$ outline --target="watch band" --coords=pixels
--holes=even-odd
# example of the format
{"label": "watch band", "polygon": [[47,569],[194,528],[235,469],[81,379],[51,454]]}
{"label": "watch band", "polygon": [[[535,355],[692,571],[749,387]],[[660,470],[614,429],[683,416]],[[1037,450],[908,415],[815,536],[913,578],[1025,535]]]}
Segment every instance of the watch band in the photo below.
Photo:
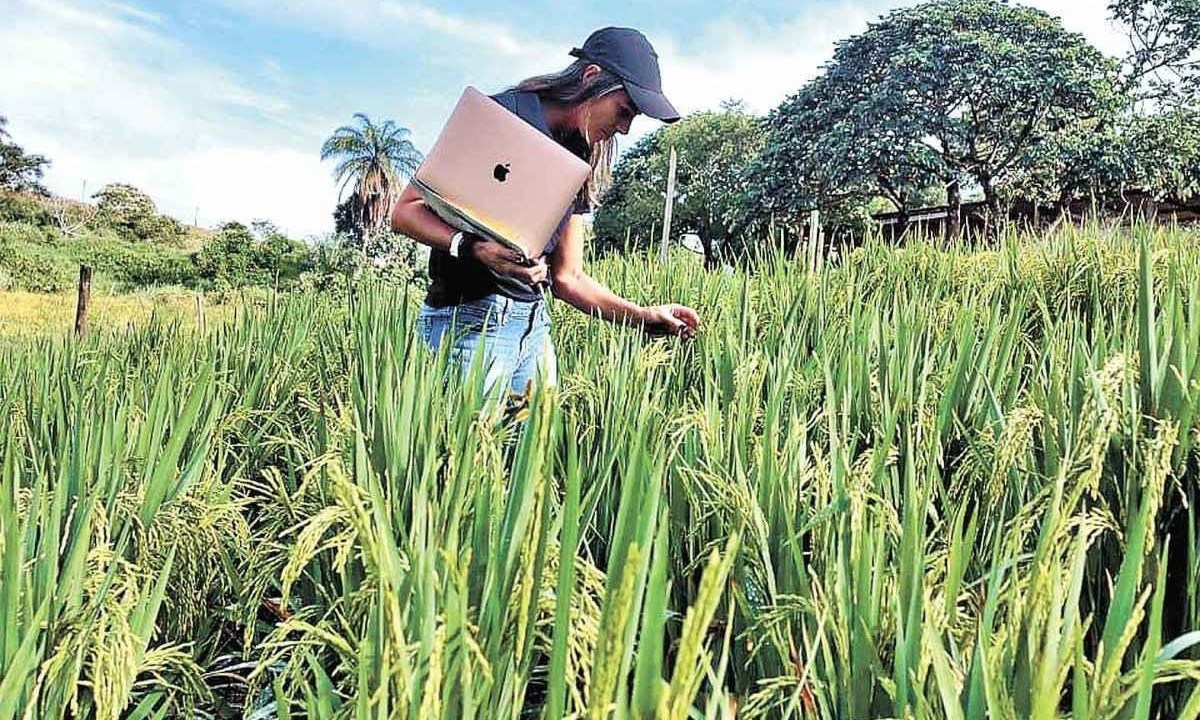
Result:
{"label": "watch band", "polygon": [[464,234],[461,230],[454,233],[451,239],[449,249],[449,253],[452,257],[459,258],[460,254],[461,244],[464,238]]}

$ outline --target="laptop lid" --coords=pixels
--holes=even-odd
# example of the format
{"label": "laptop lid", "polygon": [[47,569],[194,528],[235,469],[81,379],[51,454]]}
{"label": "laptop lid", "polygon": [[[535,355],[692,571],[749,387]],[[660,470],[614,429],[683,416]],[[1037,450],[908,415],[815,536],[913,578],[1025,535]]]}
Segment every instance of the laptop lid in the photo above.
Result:
{"label": "laptop lid", "polygon": [[[454,211],[515,246],[531,258],[540,256],[591,171],[590,166],[545,134],[473,87],[466,87],[447,122],[415,176],[414,186],[421,190],[432,210],[439,211],[438,205],[450,205]],[[462,217],[448,218],[444,206],[439,213],[450,224],[463,228]]]}

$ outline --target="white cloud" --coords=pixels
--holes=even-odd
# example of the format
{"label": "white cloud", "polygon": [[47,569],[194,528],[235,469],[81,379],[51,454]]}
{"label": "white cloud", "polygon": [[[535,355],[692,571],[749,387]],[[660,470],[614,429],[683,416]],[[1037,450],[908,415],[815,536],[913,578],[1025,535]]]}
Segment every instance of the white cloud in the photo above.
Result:
{"label": "white cloud", "polygon": [[1120,57],[1128,52],[1129,44],[1125,35],[1111,23],[1104,5],[1097,0],[1081,2],[1077,0],[1024,0],[1023,4],[1038,8],[1060,19],[1067,30],[1081,34],[1092,44],[1109,56]]}
{"label": "white cloud", "polygon": [[83,190],[84,179],[88,196],[108,182],[129,182],[149,193],[161,210],[190,225],[197,217],[201,226],[210,227],[228,220],[248,221],[267,217],[298,238],[331,230],[331,212],[337,195],[328,168],[315,161],[312,151],[233,144],[183,148],[169,154],[128,156],[109,152],[81,151],[69,144],[48,137],[37,149],[52,158],[65,177],[52,188],[60,194],[78,198]]}
{"label": "white cloud", "polygon": [[509,57],[536,58],[551,49],[545,43],[527,38],[520,38],[509,28],[500,24],[447,13],[419,3],[387,1],[381,4],[380,19],[388,20],[398,28],[412,29],[416,27],[435,32],[453,40],[497,52]]}
{"label": "white cloud", "polygon": [[820,65],[832,56],[835,41],[866,29],[866,23],[877,15],[869,3],[847,2],[808,9],[795,17],[782,22],[726,15],[711,21],[699,35],[682,43],[669,38],[655,41],[663,71],[665,89],[681,112],[716,108],[722,100],[733,97],[744,100],[751,112],[765,113],[817,74]]}
{"label": "white cloud", "polygon": [[104,0],[104,6],[124,15],[142,22],[160,26],[165,24],[162,16],[135,6],[123,3]]}
{"label": "white cloud", "polygon": [[478,56],[489,58],[484,67],[522,65],[541,60],[548,54],[563,54],[565,50],[541,37],[527,33],[519,33],[507,25],[440,9],[433,4],[414,0],[294,0],[286,5],[270,0],[216,0],[227,7],[257,17],[269,18],[282,26],[302,26],[319,32],[328,33],[359,43],[386,49],[406,47],[422,54],[426,62],[441,59],[460,61]]}
{"label": "white cloud", "polygon": [[[728,11],[726,4],[713,5],[712,19],[686,38],[659,32],[651,38],[659,52],[667,93],[682,112],[714,108],[725,98],[741,98],[753,112],[764,113],[802,86],[832,54],[836,41],[863,31],[868,24],[895,7],[915,4],[920,0],[842,0],[836,3],[801,4],[793,17],[769,18]],[[324,28],[348,39],[391,48],[398,42],[412,42],[425,63],[438,64],[456,60],[462,74],[477,85],[495,77],[506,83],[556,67],[554,60],[563,60],[568,45],[578,39],[549,38],[530,30],[518,30],[506,25],[440,9],[430,3],[405,0],[344,0],[335,4],[320,0],[296,0],[285,9],[269,0],[220,0],[242,11],[294,22],[301,17],[306,25]],[[1081,33],[1110,56],[1124,52],[1124,39],[1108,24],[1105,13],[1073,0],[1028,0],[1024,3],[1061,17],[1068,29]],[[654,127],[653,120],[636,121],[630,142]],[[457,96],[458,87],[448,87],[438,99],[448,108]],[[421,128],[434,123],[430,118],[414,118],[413,125]],[[581,36],[594,28],[579,28]],[[480,64],[481,52],[488,60]]]}
{"label": "white cloud", "polygon": [[[108,15],[92,12],[53,0],[22,0],[22,4],[39,15],[48,22],[67,24],[82,28],[111,37],[122,35],[144,40],[152,37],[135,23]],[[148,13],[130,13],[131,7],[108,2],[109,9],[128,16],[134,20],[143,20],[156,17]]]}
{"label": "white cloud", "polygon": [[[199,205],[202,226],[223,220],[268,217],[302,235],[330,230],[335,189],[327,168],[321,166],[317,153],[324,125],[307,121],[288,99],[260,91],[226,69],[198,60],[163,29],[163,18],[130,5],[107,3],[101,11],[42,0],[24,0],[0,30],[3,72],[0,76],[0,112],[9,116],[11,133],[27,148],[52,158],[46,181],[51,190],[75,197],[86,180],[89,194],[108,182],[129,182],[147,191],[162,211],[190,224]],[[294,197],[294,204],[281,201],[284,196]]]}

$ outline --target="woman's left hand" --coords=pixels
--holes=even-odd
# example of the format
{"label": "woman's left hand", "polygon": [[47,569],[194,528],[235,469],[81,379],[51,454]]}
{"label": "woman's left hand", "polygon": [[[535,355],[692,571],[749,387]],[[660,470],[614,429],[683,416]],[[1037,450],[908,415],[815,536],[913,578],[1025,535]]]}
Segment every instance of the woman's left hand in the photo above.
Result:
{"label": "woman's left hand", "polygon": [[687,338],[693,337],[700,324],[699,318],[695,311],[685,306],[677,304],[665,304],[648,307],[643,310],[642,320],[646,331],[652,334],[675,334]]}

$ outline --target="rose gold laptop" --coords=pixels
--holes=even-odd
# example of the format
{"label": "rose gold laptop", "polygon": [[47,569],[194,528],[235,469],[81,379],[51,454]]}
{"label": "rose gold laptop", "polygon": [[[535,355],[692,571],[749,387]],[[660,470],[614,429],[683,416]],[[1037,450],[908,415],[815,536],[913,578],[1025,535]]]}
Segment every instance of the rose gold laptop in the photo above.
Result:
{"label": "rose gold laptop", "polygon": [[452,226],[490,238],[522,252],[527,259],[540,256],[591,171],[588,164],[512,112],[473,87],[466,88],[435,143],[413,178],[413,184],[422,194],[428,206]]}

